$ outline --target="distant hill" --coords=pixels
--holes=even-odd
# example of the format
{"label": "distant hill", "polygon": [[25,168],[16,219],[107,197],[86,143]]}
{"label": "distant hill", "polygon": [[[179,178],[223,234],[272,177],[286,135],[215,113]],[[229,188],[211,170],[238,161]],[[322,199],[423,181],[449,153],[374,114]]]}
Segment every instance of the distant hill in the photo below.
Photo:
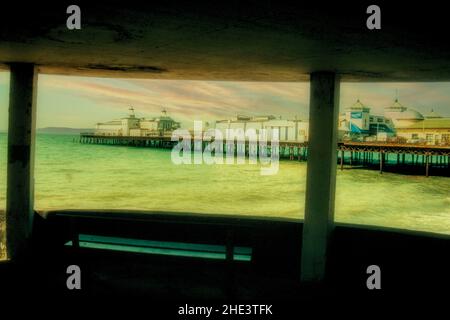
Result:
{"label": "distant hill", "polygon": [[95,130],[91,128],[78,128],[58,127],[47,127],[45,128],[41,128],[37,129],[37,133],[57,134],[79,134],[82,132],[92,132]]}

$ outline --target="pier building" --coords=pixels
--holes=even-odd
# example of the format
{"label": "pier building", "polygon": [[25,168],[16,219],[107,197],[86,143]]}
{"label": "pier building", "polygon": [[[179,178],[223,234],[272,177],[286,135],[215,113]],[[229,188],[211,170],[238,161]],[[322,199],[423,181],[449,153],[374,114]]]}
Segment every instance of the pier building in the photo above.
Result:
{"label": "pier building", "polygon": [[250,116],[238,115],[231,119],[215,121],[215,128],[219,130],[225,135],[226,129],[241,129],[245,132],[248,129],[255,129],[257,133],[258,131],[264,128],[270,137],[273,129],[279,129],[279,141],[289,141],[304,142],[308,141],[309,122],[307,120],[293,119],[281,119],[281,117],[276,118],[274,115],[258,116]]}
{"label": "pier building", "polygon": [[385,115],[393,120],[394,125],[399,128],[407,127],[423,120],[424,120],[424,116],[419,112],[411,108],[408,108],[399,102],[397,97],[392,105],[385,108]]}
{"label": "pier building", "polygon": [[133,106],[129,108],[130,112],[128,116],[123,118],[106,122],[96,124],[94,135],[105,136],[159,136],[170,135],[172,131],[180,127],[180,123],[175,121],[168,115],[166,110],[162,110],[162,114],[160,116],[149,119],[136,117]]}
{"label": "pier building", "polygon": [[347,138],[351,139],[370,140],[369,137],[373,140],[386,140],[386,138],[395,136],[396,132],[392,120],[386,116],[371,114],[370,112],[371,108],[364,104],[358,99],[354,104],[349,107],[347,107],[344,113],[340,114],[339,119],[339,138],[343,139]]}
{"label": "pier building", "polygon": [[450,145],[450,117],[444,117],[440,115],[433,110],[433,108],[429,114],[424,115],[415,110],[404,106],[396,99],[393,105],[386,108],[385,111],[385,115],[391,118],[394,123],[398,137],[409,143],[419,143],[431,145]]}
{"label": "pier building", "polygon": [[450,117],[443,117],[432,110],[429,114],[425,115],[414,109],[405,106],[395,99],[394,103],[384,109],[384,115],[378,115],[370,113],[371,108],[364,104],[358,99],[354,104],[347,108],[339,117],[339,138],[343,140],[347,139],[361,141],[386,141],[393,138],[398,142],[434,145],[446,145],[450,144]]}

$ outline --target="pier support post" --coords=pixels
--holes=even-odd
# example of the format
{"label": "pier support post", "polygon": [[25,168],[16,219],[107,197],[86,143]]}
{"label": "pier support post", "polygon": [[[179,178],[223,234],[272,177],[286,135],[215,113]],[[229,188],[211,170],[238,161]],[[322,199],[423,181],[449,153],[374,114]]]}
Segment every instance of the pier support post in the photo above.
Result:
{"label": "pier support post", "polygon": [[7,248],[8,256],[12,261],[16,261],[23,257],[28,245],[29,238],[31,237],[34,208],[33,204],[34,196],[34,160],[35,138],[36,101],[37,91],[37,68],[34,64],[18,63],[10,65],[10,89],[9,112],[8,153],[6,220],[7,234]]}
{"label": "pier support post", "polygon": [[301,270],[301,278],[302,282],[318,283],[325,279],[325,274],[327,253],[329,238],[334,225],[334,208],[337,159],[337,131],[339,104],[339,81],[337,75],[331,72],[317,72],[310,75],[310,129],[308,152],[307,178],[305,212],[303,231]]}
{"label": "pier support post", "polygon": [[381,150],[380,149],[379,156],[379,171],[381,175],[383,172],[383,168],[384,156],[384,152]]}

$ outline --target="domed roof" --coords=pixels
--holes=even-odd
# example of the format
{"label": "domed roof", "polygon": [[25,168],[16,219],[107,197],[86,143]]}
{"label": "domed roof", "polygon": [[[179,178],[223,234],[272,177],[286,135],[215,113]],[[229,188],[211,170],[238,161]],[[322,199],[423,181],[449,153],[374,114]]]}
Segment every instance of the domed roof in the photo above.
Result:
{"label": "domed roof", "polygon": [[397,98],[394,103],[389,107],[385,108],[385,112],[388,116],[394,120],[423,120],[424,116],[419,112],[413,109],[409,109],[401,104],[398,100]]}
{"label": "domed roof", "polygon": [[352,110],[365,111],[369,112],[370,110],[370,108],[362,103],[358,98],[356,102],[348,108],[346,109],[348,110]]}
{"label": "domed roof", "polygon": [[397,117],[398,120],[402,119],[407,120],[423,120],[424,118],[422,114],[415,110],[411,109],[405,111],[400,113],[400,117]]}
{"label": "domed roof", "polygon": [[395,111],[402,112],[407,110],[407,108],[402,105],[398,100],[397,97],[394,102],[391,106],[387,107],[386,108],[387,111]]}
{"label": "domed roof", "polygon": [[361,107],[365,107],[365,105],[361,103],[359,99],[357,99],[356,103],[355,103],[351,106],[357,108]]}
{"label": "domed roof", "polygon": [[442,116],[437,113],[432,109],[431,108],[431,112],[426,115],[425,114],[425,118],[429,119],[438,118],[442,118]]}

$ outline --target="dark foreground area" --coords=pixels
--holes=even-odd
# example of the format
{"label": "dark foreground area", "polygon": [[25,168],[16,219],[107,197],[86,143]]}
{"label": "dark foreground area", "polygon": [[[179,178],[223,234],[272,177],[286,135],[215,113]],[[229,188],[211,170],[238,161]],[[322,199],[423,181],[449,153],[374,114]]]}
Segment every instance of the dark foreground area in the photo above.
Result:
{"label": "dark foreground area", "polygon": [[[327,277],[321,285],[300,283],[300,271],[302,222],[236,217],[223,217],[187,214],[124,212],[85,212],[61,211],[36,215],[33,245],[27,258],[21,262],[0,264],[0,280],[3,297],[25,296],[29,295],[35,298],[55,299],[86,298],[91,301],[107,297],[146,298],[157,307],[167,306],[171,309],[194,302],[223,303],[279,303],[293,307],[300,303],[308,303],[323,299],[338,301],[388,301],[398,299],[439,297],[441,289],[450,286],[449,265],[450,240],[447,236],[363,228],[338,224],[333,232],[327,266]],[[381,290],[368,290],[367,285],[367,266],[376,264],[381,269]],[[81,290],[67,289],[67,268],[71,265],[78,265],[81,271]],[[125,239],[132,239],[119,252],[111,239],[120,243]],[[149,254],[148,250],[158,250],[176,244],[177,248]],[[243,254],[236,255],[239,247]]]}

